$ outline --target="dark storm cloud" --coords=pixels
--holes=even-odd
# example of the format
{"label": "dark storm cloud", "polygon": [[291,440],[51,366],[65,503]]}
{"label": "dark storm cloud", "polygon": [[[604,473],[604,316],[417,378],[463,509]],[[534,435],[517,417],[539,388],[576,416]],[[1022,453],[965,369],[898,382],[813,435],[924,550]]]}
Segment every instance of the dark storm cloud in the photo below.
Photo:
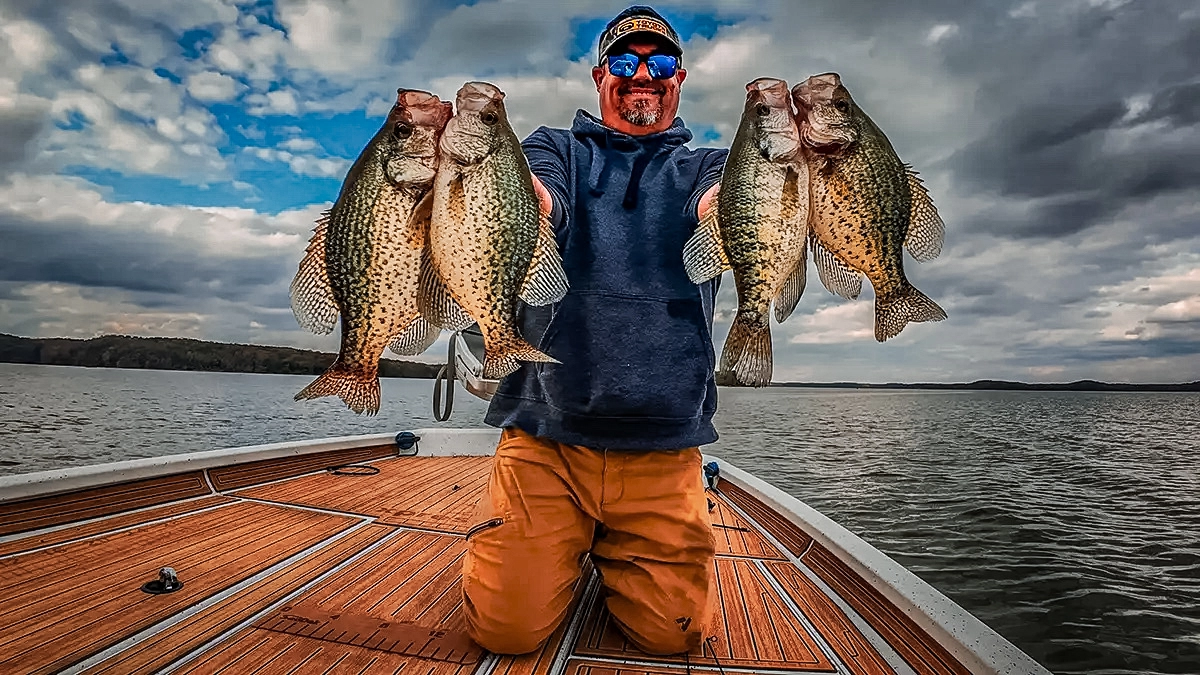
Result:
{"label": "dark storm cloud", "polygon": [[952,155],[945,165],[962,191],[1039,201],[1023,219],[972,222],[971,229],[1018,238],[1048,238],[1074,235],[1103,222],[1131,204],[1161,196],[1200,188],[1200,86],[1194,81],[1200,71],[1195,44],[1200,17],[1183,18],[1185,9],[1195,9],[1194,3],[1132,3],[1114,8],[1073,3],[1037,3],[1036,12],[1050,12],[1028,22],[1006,21],[966,37],[945,54],[947,66],[981,82],[975,107],[986,133]]}
{"label": "dark storm cloud", "polygon": [[12,108],[0,108],[0,178],[10,169],[24,163],[31,153],[31,141],[41,132],[46,122],[46,110],[40,106],[21,106]]}
{"label": "dark storm cloud", "polygon": [[[116,288],[136,292],[166,293],[181,296],[245,300],[264,286],[284,283],[294,272],[294,265],[272,251],[273,256],[224,258],[191,250],[186,242],[142,232],[101,230],[82,221],[29,222],[9,214],[0,217],[0,238],[6,243],[0,250],[0,280],[25,283],[48,282],[75,284],[84,287]],[[178,307],[181,301],[177,298],[165,304]]]}

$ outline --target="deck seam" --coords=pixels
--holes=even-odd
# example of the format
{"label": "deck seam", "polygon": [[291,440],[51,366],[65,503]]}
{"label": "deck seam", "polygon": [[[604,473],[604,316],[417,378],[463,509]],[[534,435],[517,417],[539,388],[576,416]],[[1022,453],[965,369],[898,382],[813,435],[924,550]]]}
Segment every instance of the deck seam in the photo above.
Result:
{"label": "deck seam", "polygon": [[780,597],[788,608],[812,635],[816,640],[818,646],[834,665],[838,673],[844,673],[849,674],[854,672],[842,660],[813,622],[802,610],[786,590],[770,572],[762,560],[756,560],[755,564],[759,571]]}
{"label": "deck seam", "polygon": [[586,618],[587,611],[595,600],[599,592],[601,584],[599,573],[593,568],[589,576],[586,587],[567,628],[564,633],[562,641],[550,665],[547,675],[560,675],[566,672],[567,665],[574,656],[575,644],[583,630],[583,624]]}
{"label": "deck seam", "polygon": [[[106,520],[135,514],[160,508],[174,504],[181,504],[191,501],[195,501],[209,498],[214,495],[205,494],[173,501],[155,504],[135,509],[108,514],[82,520],[50,526],[44,528],[6,535],[0,535],[0,545],[32,537],[41,536],[74,527],[96,523]],[[7,554],[1,558],[13,555]]]}
{"label": "deck seam", "polygon": [[212,481],[209,473],[209,469],[205,468],[202,472],[206,485],[208,486],[212,494],[217,495],[223,494],[216,489]]}
{"label": "deck seam", "polygon": [[607,656],[579,655],[575,654],[567,660],[590,661],[601,662],[606,664],[670,669],[685,672],[688,667],[693,671],[700,670],[709,671],[714,673],[727,672],[773,675],[819,675],[829,671],[806,671],[786,670],[754,666],[739,666],[699,664],[690,664],[642,659],[619,658]]}
{"label": "deck seam", "polygon": [[[399,535],[399,532],[391,532],[349,558],[310,580],[237,624],[229,628],[159,669],[158,674],[165,675],[175,671],[203,655],[210,649],[249,626],[253,624],[279,607],[349,566],[356,563],[360,558],[374,551]],[[356,526],[348,529],[345,534],[371,524],[371,521],[364,521]],[[333,543],[332,538],[328,543]]]}
{"label": "deck seam", "polygon": [[[873,626],[856,610],[852,607],[835,591],[804,563],[802,557],[797,557],[757,521],[731,500],[726,499],[726,504],[745,518],[762,534],[786,556],[787,560],[801,571],[807,577],[817,583],[822,592],[833,601],[865,638],[894,669],[902,665],[910,670],[897,670],[898,675],[906,675],[911,672],[911,667]],[[779,562],[778,559],[752,558],[756,563]],[[809,542],[802,555],[807,555],[815,544],[815,540]],[[794,600],[784,592],[789,603],[795,604]],[[772,583],[775,584],[779,581],[769,575]],[[818,637],[824,642],[824,637],[818,633]]]}
{"label": "deck seam", "polygon": [[350,517],[361,519],[377,520],[377,517],[369,514],[358,513],[346,511],[340,511],[287,502],[237,495],[225,495],[231,497],[238,501],[291,508],[306,511],[335,516]]}
{"label": "deck seam", "polygon": [[[43,551],[67,545],[74,544],[129,531],[145,526],[158,524],[211,511],[236,504],[235,500],[200,509],[181,513],[149,521],[139,523],[111,530],[104,531],[23,551],[0,555],[1,560]],[[207,498],[213,495],[207,495],[200,498]]]}
{"label": "deck seam", "polygon": [[229,494],[222,494],[235,500],[232,504],[242,501],[282,507],[287,507],[324,514],[348,517],[359,519],[370,519],[373,523],[402,530],[422,533],[464,538],[466,533],[446,530],[440,530],[412,525],[403,525],[380,521],[380,516],[344,511],[340,511],[286,502],[246,496]]}
{"label": "deck seam", "polygon": [[60,671],[61,675],[74,675],[116,656],[226,599],[319,551],[364,527],[369,525],[369,521],[362,521],[310,546],[238,583],[195,603],[124,639]]}
{"label": "deck seam", "polygon": [[868,642],[898,675],[916,675],[916,671],[892,646],[877,630],[873,627],[815,572],[801,561],[795,564],[802,574],[811,581],[840,609]]}

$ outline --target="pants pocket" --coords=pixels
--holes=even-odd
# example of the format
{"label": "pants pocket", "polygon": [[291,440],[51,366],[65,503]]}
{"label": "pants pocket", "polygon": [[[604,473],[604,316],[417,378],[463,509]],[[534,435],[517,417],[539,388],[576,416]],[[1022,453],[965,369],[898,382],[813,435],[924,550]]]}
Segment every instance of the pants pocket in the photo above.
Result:
{"label": "pants pocket", "polygon": [[474,535],[480,532],[498,527],[504,524],[504,518],[496,517],[479,522],[468,529],[466,533],[465,537],[468,541]]}

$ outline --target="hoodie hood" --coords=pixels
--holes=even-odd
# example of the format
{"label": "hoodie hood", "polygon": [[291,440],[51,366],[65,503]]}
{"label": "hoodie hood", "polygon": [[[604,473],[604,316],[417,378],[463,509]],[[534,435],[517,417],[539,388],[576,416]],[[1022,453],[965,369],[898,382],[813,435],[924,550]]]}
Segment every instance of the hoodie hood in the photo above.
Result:
{"label": "hoodie hood", "polygon": [[635,154],[622,204],[626,210],[637,209],[637,197],[642,174],[652,158],[661,150],[669,151],[690,141],[694,137],[681,118],[676,117],[668,129],[648,135],[636,136],[613,130],[587,111],[578,109],[571,130],[572,134],[592,150],[592,160],[588,177],[588,187],[594,196],[601,196],[611,153]]}

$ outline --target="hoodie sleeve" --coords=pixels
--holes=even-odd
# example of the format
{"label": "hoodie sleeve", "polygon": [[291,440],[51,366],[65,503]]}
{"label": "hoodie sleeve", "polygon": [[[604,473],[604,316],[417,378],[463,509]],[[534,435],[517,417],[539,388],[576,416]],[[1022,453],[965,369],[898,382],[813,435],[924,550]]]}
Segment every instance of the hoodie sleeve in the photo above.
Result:
{"label": "hoodie sleeve", "polygon": [[568,167],[567,146],[560,142],[549,128],[542,126],[531,133],[522,143],[522,148],[530,166],[531,171],[551,193],[553,205],[551,220],[557,232],[569,218],[570,213],[566,195],[570,192],[568,188]]}
{"label": "hoodie sleeve", "polygon": [[720,181],[726,159],[729,151],[725,149],[710,149],[702,161],[695,190],[687,202],[685,213],[691,217],[698,220],[698,209],[699,203],[705,192]]}

